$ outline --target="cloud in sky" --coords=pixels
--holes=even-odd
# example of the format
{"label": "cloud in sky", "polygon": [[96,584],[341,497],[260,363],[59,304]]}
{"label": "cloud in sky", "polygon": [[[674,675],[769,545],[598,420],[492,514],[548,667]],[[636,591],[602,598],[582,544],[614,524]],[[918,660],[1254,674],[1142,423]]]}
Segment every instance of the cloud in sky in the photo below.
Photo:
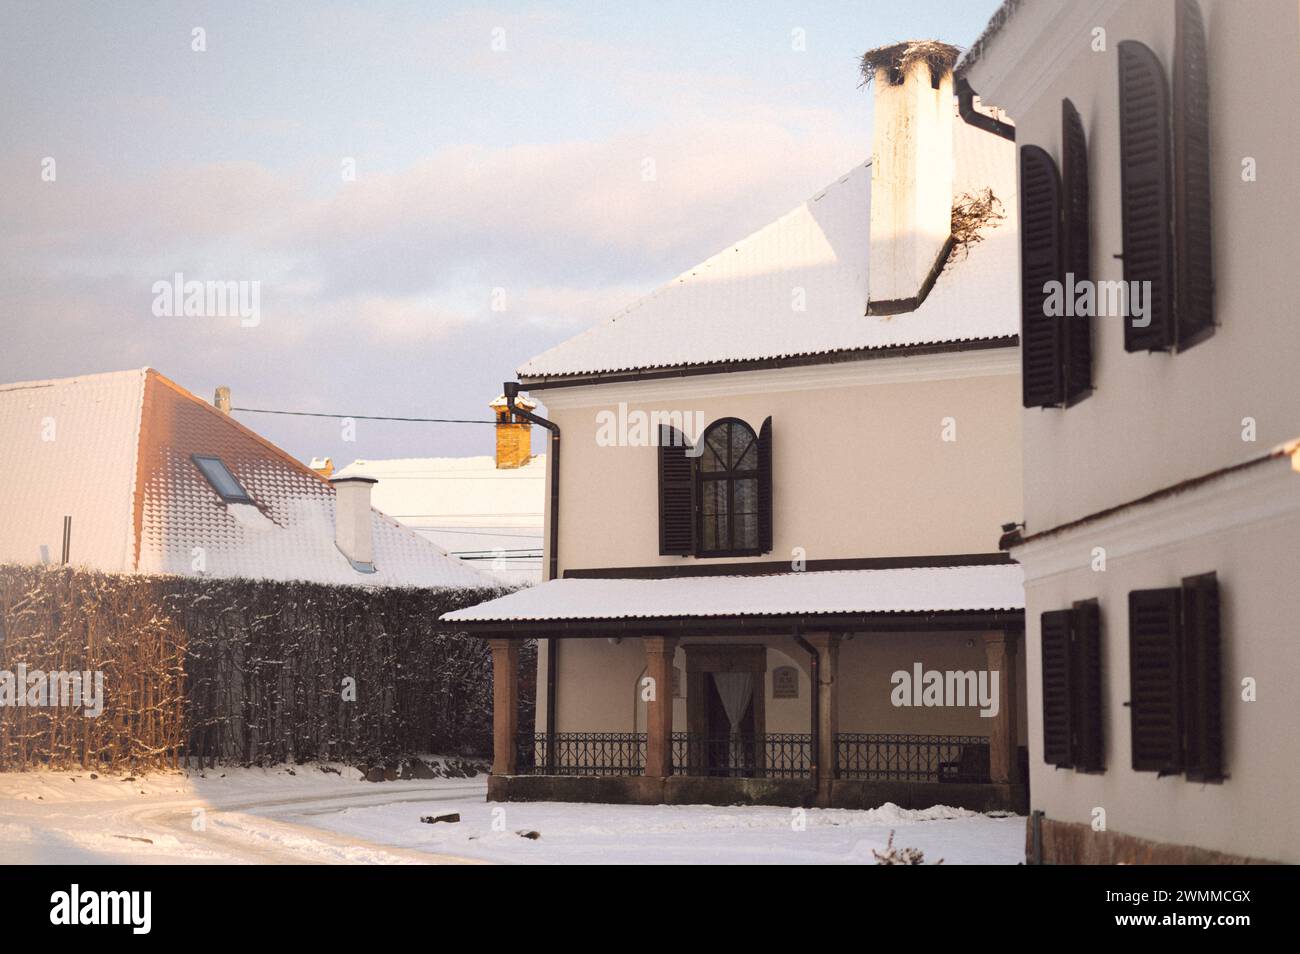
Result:
{"label": "cloud in sky", "polygon": [[[812,52],[791,55],[789,13],[764,8],[744,21],[667,7],[654,21],[569,5],[505,11],[335,4],[312,16],[312,7],[206,6],[187,14],[168,7],[26,9],[0,42],[10,97],[0,116],[8,134],[0,149],[0,284],[7,347],[0,354],[0,380],[12,381],[149,364],[205,397],[217,383],[232,384],[236,404],[416,416],[486,417],[486,404],[521,361],[602,318],[795,205],[869,153],[869,97],[856,87],[851,54],[873,40],[846,41],[836,25],[866,20],[859,10],[804,10]],[[372,457],[487,452],[491,432],[478,428],[362,427],[355,445],[343,445],[332,422],[244,417],[246,421],[299,456]],[[218,318],[157,318],[150,311],[152,284],[179,272],[192,279],[260,281],[262,322],[254,329]],[[208,52],[189,50],[191,24],[207,23]],[[493,24],[506,24],[507,51],[491,50]],[[40,162],[51,155],[58,179],[43,182]],[[988,10],[964,14],[972,38]],[[343,176],[346,161],[355,160],[355,180]]]}

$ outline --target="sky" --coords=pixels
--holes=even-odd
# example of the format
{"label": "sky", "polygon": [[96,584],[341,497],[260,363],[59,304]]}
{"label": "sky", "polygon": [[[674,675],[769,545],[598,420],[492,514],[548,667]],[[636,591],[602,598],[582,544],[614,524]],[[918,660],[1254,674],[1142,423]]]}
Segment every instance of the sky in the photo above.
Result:
{"label": "sky", "polygon": [[[999,0],[660,3],[76,3],[0,3],[0,383],[151,366],[207,400],[218,384],[231,386],[234,406],[358,415],[489,419],[487,405],[524,360],[581,331],[800,203],[870,155],[871,103],[855,65],[863,50],[900,39],[938,38],[966,48],[981,31]],[[491,454],[491,426],[360,421],[348,432],[336,419],[236,413],[238,419],[304,460]],[[159,293],[179,275],[187,282],[238,282],[252,313],[187,315]]]}

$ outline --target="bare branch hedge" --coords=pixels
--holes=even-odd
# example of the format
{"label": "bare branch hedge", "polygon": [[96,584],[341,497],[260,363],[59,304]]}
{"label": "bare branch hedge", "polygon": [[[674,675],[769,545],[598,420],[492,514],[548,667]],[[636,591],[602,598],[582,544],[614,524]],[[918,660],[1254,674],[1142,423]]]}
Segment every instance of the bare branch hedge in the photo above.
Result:
{"label": "bare branch hedge", "polygon": [[[253,765],[328,759],[371,765],[419,753],[486,754],[491,750],[491,658],[484,641],[440,626],[440,614],[498,596],[501,591],[339,587],[311,583],[123,576],[63,568],[0,566],[0,675],[18,671],[103,672],[104,710],[96,719],[70,707],[0,706],[0,770],[20,770],[41,765],[135,770],[179,766],[187,760]],[[521,727],[533,724],[535,643],[524,646]]]}

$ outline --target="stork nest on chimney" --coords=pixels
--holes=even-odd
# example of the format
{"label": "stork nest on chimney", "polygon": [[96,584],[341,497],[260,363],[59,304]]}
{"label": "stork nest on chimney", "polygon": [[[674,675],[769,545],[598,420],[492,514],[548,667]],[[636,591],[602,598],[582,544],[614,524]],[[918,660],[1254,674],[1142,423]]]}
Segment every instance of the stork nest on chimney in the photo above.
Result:
{"label": "stork nest on chimney", "polygon": [[1002,204],[990,188],[980,191],[968,192],[954,200],[951,218],[951,232],[953,243],[950,261],[964,260],[971,247],[983,240],[982,230],[987,226],[996,224],[1005,218]]}
{"label": "stork nest on chimney", "polygon": [[960,55],[960,50],[953,45],[931,40],[910,40],[887,45],[869,50],[861,56],[860,65],[864,86],[871,84],[878,69],[896,69],[900,74],[905,73],[916,63],[925,62],[933,72],[941,75],[951,70]]}

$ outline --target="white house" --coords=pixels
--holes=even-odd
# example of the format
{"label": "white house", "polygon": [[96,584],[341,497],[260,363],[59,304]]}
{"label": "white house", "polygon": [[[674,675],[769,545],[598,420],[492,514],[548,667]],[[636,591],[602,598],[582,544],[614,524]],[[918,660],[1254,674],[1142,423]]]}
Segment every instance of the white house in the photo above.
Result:
{"label": "white house", "polygon": [[[1170,0],[1069,2],[1006,3],[958,69],[959,81],[1014,117],[1020,156],[1022,235],[1025,505],[1022,526],[1004,541],[1025,573],[1032,818],[1027,839],[1030,859],[1062,863],[1300,861],[1295,792],[1300,785],[1300,745],[1294,687],[1300,675],[1296,620],[1300,615],[1300,459],[1294,439],[1300,432],[1300,324],[1296,321],[1299,197],[1294,171],[1300,136],[1293,105],[1300,94],[1300,10],[1294,0]],[[1050,299],[1050,282],[1073,284],[1076,317],[1063,317]],[[1122,281],[1131,291],[1126,309],[1099,307]]]}
{"label": "white house", "polygon": [[[492,641],[495,665],[495,763],[488,797],[779,804],[1012,806],[1023,803],[1020,637],[1022,594],[1020,568],[997,551],[998,527],[1021,512],[1015,146],[955,100],[951,67],[958,51],[941,43],[904,43],[870,52],[866,61],[876,100],[873,156],[792,210],[591,329],[524,363],[506,394],[527,388],[547,409],[522,415],[548,429],[546,583],[443,617]],[[540,637],[537,730],[515,724],[519,640]]]}

